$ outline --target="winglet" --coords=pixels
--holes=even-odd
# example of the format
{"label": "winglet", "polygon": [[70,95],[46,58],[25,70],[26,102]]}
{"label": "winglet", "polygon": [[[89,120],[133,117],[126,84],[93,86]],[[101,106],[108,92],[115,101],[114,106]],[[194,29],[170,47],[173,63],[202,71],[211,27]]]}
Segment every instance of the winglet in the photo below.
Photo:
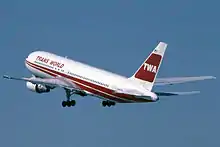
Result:
{"label": "winglet", "polygon": [[210,79],[217,79],[217,77],[211,76],[210,75]]}
{"label": "winglet", "polygon": [[23,78],[18,78],[6,75],[3,75],[3,78],[5,79],[9,79],[12,80],[10,79],[15,80],[23,80]]}
{"label": "winglet", "polygon": [[7,79],[11,79],[11,77],[7,75],[3,75],[3,78]]}

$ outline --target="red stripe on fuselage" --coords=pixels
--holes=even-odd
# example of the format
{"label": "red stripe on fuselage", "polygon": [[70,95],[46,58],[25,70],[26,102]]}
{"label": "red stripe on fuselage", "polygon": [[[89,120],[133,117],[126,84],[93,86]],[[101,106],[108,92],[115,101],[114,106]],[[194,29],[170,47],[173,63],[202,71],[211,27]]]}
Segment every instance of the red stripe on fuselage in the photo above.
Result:
{"label": "red stripe on fuselage", "polygon": [[[38,65],[30,62],[29,61],[25,61],[29,64],[28,65],[33,67],[37,69],[50,75],[54,77],[57,75],[58,75],[62,76],[71,80],[80,87],[81,88],[92,93],[109,99],[122,103],[131,103],[131,101],[138,102],[153,102],[151,101],[146,99],[136,98],[133,96],[124,94],[112,93],[114,92],[110,89],[85,81],[81,79],[76,78],[62,73],[49,69]],[[81,83],[79,84],[75,83],[76,82]],[[84,86],[85,85],[87,86]],[[90,87],[92,88],[89,88]],[[102,92],[99,92],[100,91]],[[108,94],[105,94],[106,93]],[[110,96],[111,95],[113,96]]]}
{"label": "red stripe on fuselage", "polygon": [[[89,85],[84,86],[81,82],[80,84],[76,83],[75,82],[77,81],[73,81],[74,83],[78,85],[81,89],[88,91],[92,93],[103,97],[117,102],[122,103],[132,103],[129,101],[127,101],[117,98],[111,96],[102,92],[99,92],[100,90],[95,89],[92,87],[93,88],[85,87]],[[36,65],[27,61],[27,64],[33,68],[34,68],[51,76],[55,77],[58,76],[54,74],[43,69],[40,69],[44,67],[36,67],[39,65]],[[66,77],[66,78],[68,77],[64,76],[62,77]],[[72,80],[69,78],[68,78],[68,79]]]}

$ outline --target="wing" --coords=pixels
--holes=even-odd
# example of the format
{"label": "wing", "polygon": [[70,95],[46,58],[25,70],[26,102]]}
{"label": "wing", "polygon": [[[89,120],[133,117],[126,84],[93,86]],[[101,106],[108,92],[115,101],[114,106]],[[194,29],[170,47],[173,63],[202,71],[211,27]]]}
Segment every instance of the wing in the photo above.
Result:
{"label": "wing", "polygon": [[216,79],[216,77],[210,76],[200,76],[196,77],[179,77],[163,78],[157,78],[155,82],[155,84],[156,86],[169,85],[184,83],[191,82],[199,81],[203,80],[212,79]]}
{"label": "wing", "polygon": [[3,78],[8,79],[24,81],[33,83],[34,84],[39,84],[46,85],[52,87],[59,87],[67,89],[76,91],[77,92],[81,92],[85,94],[87,93],[83,90],[81,88],[71,81],[62,77],[48,78],[43,78],[45,79],[33,77],[29,78],[22,77],[22,78],[13,77],[6,75],[4,75]]}

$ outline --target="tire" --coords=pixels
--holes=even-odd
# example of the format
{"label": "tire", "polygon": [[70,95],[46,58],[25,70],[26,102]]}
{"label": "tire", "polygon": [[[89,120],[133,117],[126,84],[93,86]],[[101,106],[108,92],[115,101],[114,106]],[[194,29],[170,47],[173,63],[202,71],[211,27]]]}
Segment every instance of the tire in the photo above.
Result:
{"label": "tire", "polygon": [[71,106],[75,106],[76,102],[77,101],[74,100],[70,101],[71,105]]}
{"label": "tire", "polygon": [[67,106],[67,102],[66,101],[62,101],[62,107],[66,107]]}

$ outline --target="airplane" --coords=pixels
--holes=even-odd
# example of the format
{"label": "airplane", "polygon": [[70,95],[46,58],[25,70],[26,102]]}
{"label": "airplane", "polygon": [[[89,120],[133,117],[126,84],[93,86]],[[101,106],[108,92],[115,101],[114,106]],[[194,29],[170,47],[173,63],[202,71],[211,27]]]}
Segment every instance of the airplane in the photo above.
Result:
{"label": "airplane", "polygon": [[199,93],[199,91],[183,92],[161,92],[152,90],[154,86],[163,86],[210,79],[214,79],[217,77],[211,76],[183,77],[157,78],[158,73],[168,44],[164,42],[159,42],[155,49],[151,53],[132,76],[128,77],[123,76],[106,70],[94,67],[84,63],[72,60],[68,58],[44,51],[38,50],[33,52],[29,54],[25,61],[25,65],[32,75],[32,76],[28,78],[24,77],[19,78],[6,75],[3,76],[3,78],[22,81],[26,82],[26,87],[30,90],[37,93],[47,93],[56,88],[61,88],[65,90],[66,100],[62,101],[62,107],[68,107],[75,106],[76,102],[74,99],[70,99],[72,95],[89,96],[93,96],[101,99],[102,101],[101,105],[104,107],[109,106],[107,107],[113,106],[119,103],[142,103],[157,102],[159,99],[159,97],[166,96],[173,96],[193,94]]}

